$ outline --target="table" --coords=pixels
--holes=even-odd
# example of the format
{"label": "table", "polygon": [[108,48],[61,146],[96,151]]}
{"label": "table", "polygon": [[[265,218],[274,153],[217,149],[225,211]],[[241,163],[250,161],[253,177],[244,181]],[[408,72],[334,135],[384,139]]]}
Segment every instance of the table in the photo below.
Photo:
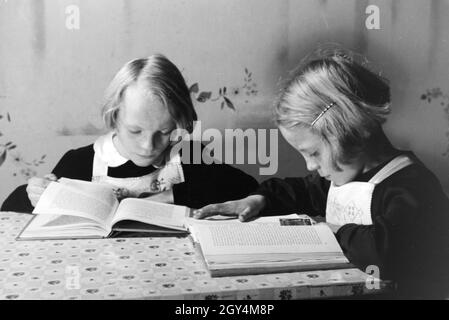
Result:
{"label": "table", "polygon": [[383,292],[391,285],[381,280],[379,288],[371,289],[365,284],[373,278],[357,269],[346,269],[336,270],[211,278],[201,256],[196,249],[189,237],[133,238],[19,241],[14,239],[30,219],[30,215],[11,212],[0,212],[0,299],[203,299],[307,299],[372,294]]}

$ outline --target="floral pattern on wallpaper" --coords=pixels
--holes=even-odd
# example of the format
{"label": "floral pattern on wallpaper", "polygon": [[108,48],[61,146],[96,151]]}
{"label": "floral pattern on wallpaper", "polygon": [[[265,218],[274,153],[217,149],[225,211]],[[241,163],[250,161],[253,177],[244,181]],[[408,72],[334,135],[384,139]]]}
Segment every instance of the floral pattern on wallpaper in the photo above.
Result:
{"label": "floral pattern on wallpaper", "polygon": [[[243,80],[241,84],[230,86],[222,86],[213,91],[209,91],[201,90],[199,83],[194,83],[188,87],[193,99],[199,103],[213,102],[218,104],[222,111],[225,107],[234,111],[237,109],[233,99],[239,96],[245,96],[245,103],[249,102],[251,98],[258,95],[257,83],[252,79],[252,72],[245,68]],[[4,130],[7,126],[12,125],[12,119],[10,113],[6,111],[0,111],[0,167],[7,161],[11,161],[14,165],[13,176],[20,176],[26,180],[37,175],[37,168],[46,162],[46,153],[35,159],[25,158],[20,151],[20,146],[19,148],[13,139],[4,134]],[[72,128],[64,126],[56,130],[57,135],[61,136],[84,135],[95,135],[102,134],[104,130],[97,127],[89,121],[84,125],[77,128]]]}
{"label": "floral pattern on wallpaper", "polygon": [[37,168],[41,165],[45,163],[46,154],[44,154],[38,158],[29,160],[23,157],[20,152],[18,147],[13,141],[13,140],[4,135],[3,130],[6,126],[11,125],[12,121],[11,116],[9,112],[0,113],[0,167],[8,160],[13,162],[15,168],[13,172],[13,176],[20,176],[27,180],[37,174]]}
{"label": "floral pattern on wallpaper", "polygon": [[[219,104],[222,111],[225,107],[234,111],[237,110],[233,99],[239,96],[244,96],[245,98],[244,103],[249,103],[250,99],[258,95],[258,87],[256,82],[254,81],[252,73],[248,68],[244,68],[244,76],[241,84],[229,87],[225,86],[221,86],[217,89],[213,91],[209,91],[201,90],[199,83],[196,82],[189,86],[189,91],[195,102],[202,103],[211,102]],[[89,122],[76,128],[64,126],[56,130],[57,135],[61,136],[84,135],[98,135],[104,133],[104,130],[96,127],[93,123]]]}
{"label": "floral pattern on wallpaper", "polygon": [[434,87],[436,88],[427,89],[426,92],[421,95],[421,100],[423,100],[430,104],[430,103],[434,102],[439,104],[442,107],[445,114],[448,125],[448,126],[447,130],[445,134],[447,139],[448,140],[446,149],[443,153],[442,155],[445,156],[449,157],[449,94],[444,93],[439,87]]}
{"label": "floral pattern on wallpaper", "polygon": [[194,84],[190,86],[189,91],[193,94],[196,101],[203,103],[209,101],[216,102],[217,100],[220,104],[220,108],[223,109],[225,106],[230,109],[235,110],[234,103],[230,100],[234,97],[242,94],[246,95],[245,103],[249,103],[249,98],[258,94],[257,85],[252,78],[252,73],[245,67],[245,75],[243,80],[243,84],[239,86],[234,86],[228,89],[226,86],[220,87],[215,93],[210,91],[200,91],[198,83],[194,83]]}

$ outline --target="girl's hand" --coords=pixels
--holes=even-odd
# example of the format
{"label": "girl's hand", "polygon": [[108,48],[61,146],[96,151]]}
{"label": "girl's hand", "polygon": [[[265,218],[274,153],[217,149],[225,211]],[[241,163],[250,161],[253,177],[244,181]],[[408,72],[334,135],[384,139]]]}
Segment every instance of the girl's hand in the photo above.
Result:
{"label": "girl's hand", "polygon": [[48,174],[41,178],[37,177],[33,177],[28,180],[28,184],[26,190],[31,203],[33,207],[35,207],[42,194],[48,185],[53,181],[57,181],[58,178],[53,174]]}
{"label": "girl's hand", "polygon": [[163,203],[174,204],[174,199],[172,190],[168,190],[158,193],[154,194],[145,192],[139,195],[138,198],[146,199],[147,200],[159,202]]}
{"label": "girl's hand", "polygon": [[198,219],[202,219],[211,216],[215,215],[234,216],[238,216],[240,221],[246,221],[258,215],[265,206],[265,197],[261,195],[253,195],[242,199],[233,201],[229,201],[222,203],[208,205],[198,210],[194,210],[193,214],[194,218]]}
{"label": "girl's hand", "polygon": [[120,188],[116,187],[118,188],[113,188],[112,190],[117,199],[120,201],[123,199],[130,197],[130,192],[125,188]]}

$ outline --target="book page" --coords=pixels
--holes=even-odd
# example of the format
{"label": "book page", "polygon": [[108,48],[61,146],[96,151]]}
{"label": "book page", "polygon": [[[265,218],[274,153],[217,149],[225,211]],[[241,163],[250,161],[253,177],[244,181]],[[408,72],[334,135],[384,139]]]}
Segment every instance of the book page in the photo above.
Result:
{"label": "book page", "polygon": [[98,199],[100,199],[107,203],[114,203],[116,197],[112,191],[113,187],[111,185],[103,183],[94,182],[72,179],[62,177],[58,181],[59,183],[65,185],[73,187],[80,191],[81,191]]}
{"label": "book page", "polygon": [[61,239],[88,238],[106,237],[110,231],[94,221],[89,219],[75,216],[65,215],[39,214],[35,216],[19,235],[18,239],[24,240],[43,239]]}
{"label": "book page", "polygon": [[41,214],[46,214],[69,215],[87,218],[95,221],[100,224],[105,225],[110,219],[118,204],[117,199],[107,196],[105,199],[101,197],[105,189],[101,189],[100,196],[99,198],[95,193],[89,194],[78,189],[78,188],[56,182],[51,182],[42,195],[32,213]]}
{"label": "book page", "polygon": [[155,225],[162,226],[179,230],[186,230],[186,219],[189,213],[189,208],[182,206],[160,203],[142,199],[128,198],[121,202],[112,221],[112,225],[121,220],[133,220]]}
{"label": "book page", "polygon": [[[312,219],[312,218],[307,215],[303,214],[297,214],[293,213],[295,214],[284,215],[268,216],[260,216],[250,222],[261,223],[278,223],[286,225],[290,224],[291,225],[297,224],[298,225],[312,225],[317,223]],[[298,220],[301,220],[305,223],[296,223],[294,222],[298,222]],[[289,221],[291,222],[289,223],[285,223]]]}
{"label": "book page", "polygon": [[295,253],[299,251],[304,253],[311,252],[341,252],[341,249],[335,237],[329,227],[325,225],[314,225],[310,226],[298,225],[281,226],[279,222],[275,223],[264,222],[264,223],[249,222],[245,223],[210,222],[206,224],[198,224],[193,226],[194,232],[200,243],[203,251],[205,255],[232,254],[278,253]]}
{"label": "book page", "polygon": [[[215,215],[203,219],[187,218],[187,223],[189,227],[190,232],[194,242],[200,242],[197,236],[195,230],[197,225],[201,224],[203,225],[214,224],[215,222],[222,221],[227,223],[228,225],[233,224],[241,224],[242,222],[238,220],[238,216],[229,216]],[[267,216],[259,216],[254,219],[245,223],[269,223],[274,224],[272,223],[282,224],[281,221],[284,220],[294,220],[299,218],[306,219],[313,221],[309,216],[302,214],[291,214],[287,215]]]}
{"label": "book page", "polygon": [[83,226],[98,226],[98,223],[90,219],[85,218],[81,217],[68,215],[38,214],[33,219],[26,229],[29,231],[46,233],[50,230],[77,229]]}
{"label": "book page", "polygon": [[85,224],[91,223],[94,222],[90,219],[88,219],[83,217],[67,215],[47,215],[43,214],[45,215],[38,215],[43,217],[46,216],[51,217],[51,219],[49,219],[42,224],[42,227],[63,227],[67,226]]}

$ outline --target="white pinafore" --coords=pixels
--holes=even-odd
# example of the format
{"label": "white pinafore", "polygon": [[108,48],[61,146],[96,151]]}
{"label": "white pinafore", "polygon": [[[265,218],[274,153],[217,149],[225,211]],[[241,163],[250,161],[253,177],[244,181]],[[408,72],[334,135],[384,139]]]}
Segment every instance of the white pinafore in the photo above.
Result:
{"label": "white pinafore", "polygon": [[129,161],[120,155],[113,143],[113,133],[111,132],[98,138],[94,144],[94,155],[92,175],[92,181],[109,184],[117,188],[122,188],[127,190],[130,197],[137,197],[143,193],[157,194],[163,192],[167,192],[172,193],[172,185],[184,182],[184,176],[180,157],[178,153],[170,159],[166,159],[164,166],[158,168],[149,174],[140,177],[122,178],[108,177],[108,167],[117,167]]}
{"label": "white pinafore", "polygon": [[393,174],[413,163],[411,159],[404,155],[400,155],[393,159],[367,182],[357,182],[359,181],[350,182],[340,186],[335,186],[332,182],[328,193],[326,209],[326,222],[337,225],[342,225],[350,223],[365,225],[372,225],[371,210],[371,204],[374,187]]}

